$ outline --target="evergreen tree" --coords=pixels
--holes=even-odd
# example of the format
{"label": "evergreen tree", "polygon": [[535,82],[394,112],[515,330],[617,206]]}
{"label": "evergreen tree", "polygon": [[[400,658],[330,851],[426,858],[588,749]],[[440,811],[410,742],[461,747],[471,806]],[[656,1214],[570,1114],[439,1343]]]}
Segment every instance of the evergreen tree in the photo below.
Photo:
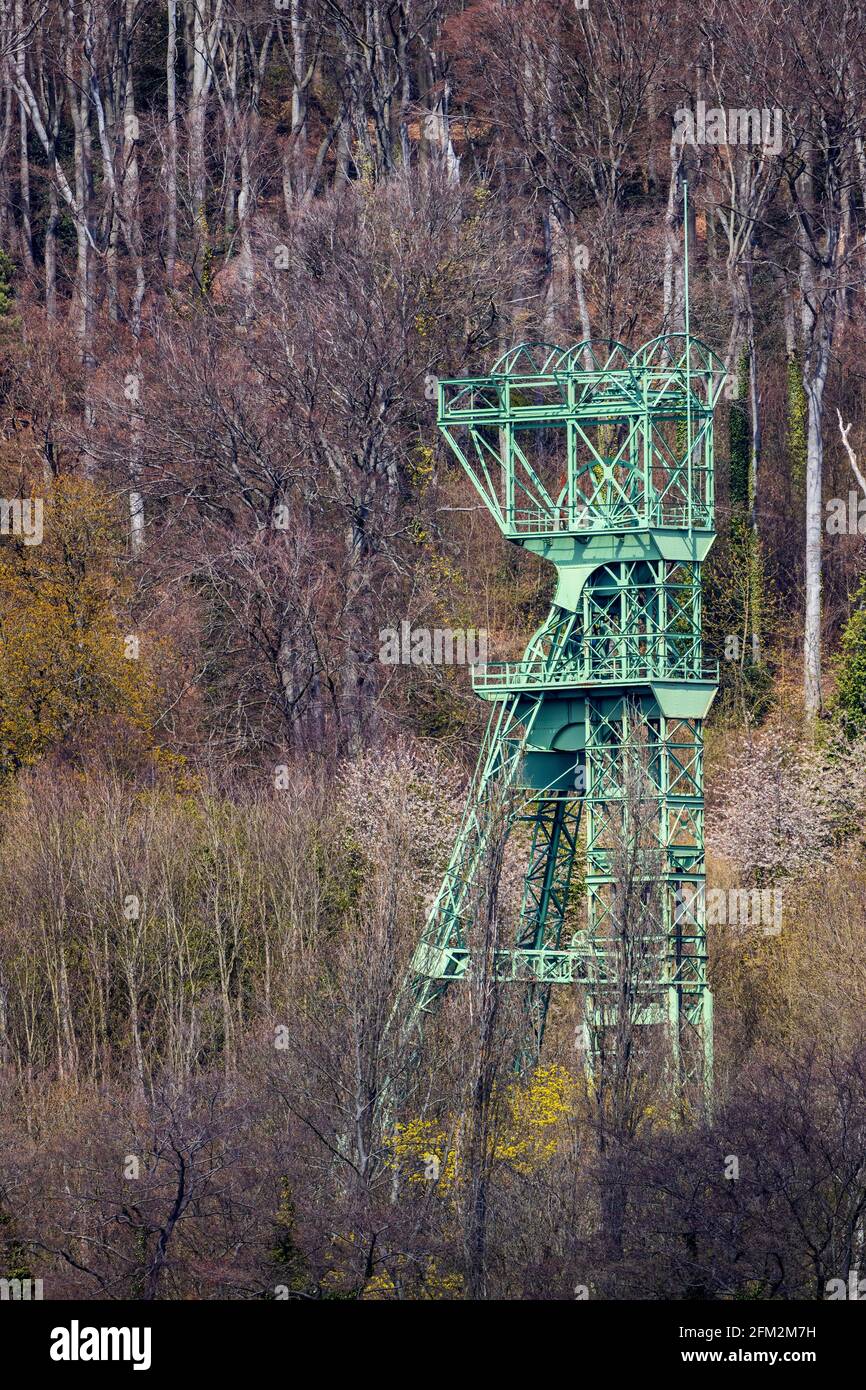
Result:
{"label": "evergreen tree", "polygon": [[854,597],[856,606],[849,619],[842,634],[839,653],[836,662],[836,673],[837,683],[834,708],[844,734],[848,738],[854,738],[866,730],[866,577],[863,578]]}
{"label": "evergreen tree", "polygon": [[749,479],[750,433],[748,407],[750,356],[748,349],[744,349],[739,359],[737,378],[737,395],[731,406],[729,418],[730,476],[730,496],[732,515],[737,508],[747,509],[749,504]]}
{"label": "evergreen tree", "polygon": [[0,320],[8,320],[12,318],[12,311],[14,300],[14,292],[12,284],[12,279],[14,272],[13,262],[6,252],[0,247]]}
{"label": "evergreen tree", "polygon": [[792,479],[798,494],[803,491],[805,483],[807,435],[807,404],[802,378],[802,364],[797,354],[793,354],[788,357],[787,368],[787,448],[790,461]]}

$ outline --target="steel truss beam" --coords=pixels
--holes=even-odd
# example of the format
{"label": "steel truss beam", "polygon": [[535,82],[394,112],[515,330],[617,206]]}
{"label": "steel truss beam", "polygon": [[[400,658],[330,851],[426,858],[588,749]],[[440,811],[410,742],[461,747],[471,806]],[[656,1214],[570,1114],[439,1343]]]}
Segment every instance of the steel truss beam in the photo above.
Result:
{"label": "steel truss beam", "polygon": [[[419,1027],[449,985],[472,970],[473,929],[485,905],[485,878],[513,834],[528,846],[522,900],[508,945],[497,946],[488,964],[496,978],[523,986],[529,1055],[539,1054],[553,985],[580,985],[588,1036],[621,1024],[625,937],[633,964],[634,1025],[668,1029],[671,1064],[682,1087],[707,1094],[712,1073],[712,1002],[708,984],[702,884],[704,877],[702,721],[715,693],[718,671],[702,660],[700,570],[713,538],[713,412],[724,378],[721,360],[694,339],[674,333],[631,352],[618,343],[583,343],[569,349],[525,343],[506,354],[488,376],[439,384],[439,426],[504,535],[554,562],[558,575],[557,600],[520,661],[490,665],[475,674],[475,691],[493,706],[454,850],[412,961],[414,1020]],[[622,856],[629,859],[631,907],[624,906]],[[598,1066],[598,1047],[587,1047],[589,1067]],[[585,902],[581,913],[574,892],[578,877]]]}

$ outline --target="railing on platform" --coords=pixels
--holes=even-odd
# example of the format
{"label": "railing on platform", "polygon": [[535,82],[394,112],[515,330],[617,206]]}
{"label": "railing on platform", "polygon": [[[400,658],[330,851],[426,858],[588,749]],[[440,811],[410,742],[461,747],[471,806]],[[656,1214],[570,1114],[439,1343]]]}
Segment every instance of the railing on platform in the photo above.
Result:
{"label": "railing on platform", "polygon": [[[654,650],[639,650],[636,645],[641,639],[616,638],[608,639],[588,638],[583,650],[577,656],[559,657],[552,662],[546,659],[491,663],[473,669],[473,686],[480,693],[492,690],[527,690],[601,684],[624,684],[668,680],[716,683],[719,677],[719,663],[701,657],[699,639],[690,644],[692,649],[681,655],[671,648],[671,640],[659,642]],[[620,651],[600,651],[602,643],[620,644]]]}
{"label": "railing on platform", "polygon": [[650,528],[683,530],[689,528],[711,530],[713,525],[713,505],[695,500],[691,509],[684,505],[644,504],[640,501],[630,504],[620,504],[615,507],[598,506],[591,503],[577,505],[570,516],[568,507],[559,507],[552,511],[541,508],[513,508],[502,513],[505,533],[524,536],[530,535],[608,533],[612,531]]}

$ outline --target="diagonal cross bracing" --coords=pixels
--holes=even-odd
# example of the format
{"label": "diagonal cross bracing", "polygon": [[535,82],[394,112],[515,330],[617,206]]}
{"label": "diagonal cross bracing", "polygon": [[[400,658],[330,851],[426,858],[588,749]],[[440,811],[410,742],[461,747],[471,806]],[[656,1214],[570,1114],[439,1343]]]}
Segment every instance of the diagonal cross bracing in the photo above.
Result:
{"label": "diagonal cross bracing", "polygon": [[[620,344],[520,345],[501,357],[490,377],[439,382],[439,427],[503,534],[556,565],[557,600],[520,661],[494,663],[475,672],[475,689],[492,710],[453,852],[411,963],[414,1020],[419,1025],[449,986],[473,970],[473,930],[486,905],[489,875],[507,845],[525,855],[523,892],[489,965],[496,979],[522,985],[531,1053],[541,1048],[553,987],[567,983],[581,992],[590,1067],[598,1064],[598,1039],[620,1023],[624,997],[635,1000],[635,1025],[667,1029],[672,1067],[681,1085],[707,1093],[712,1066],[712,1001],[708,985],[702,885],[704,880],[702,724],[716,689],[717,673],[702,654],[700,568],[713,540],[713,411],[725,377],[721,360],[696,340],[674,333],[631,352]],[[635,972],[632,991],[624,990],[625,960]]]}

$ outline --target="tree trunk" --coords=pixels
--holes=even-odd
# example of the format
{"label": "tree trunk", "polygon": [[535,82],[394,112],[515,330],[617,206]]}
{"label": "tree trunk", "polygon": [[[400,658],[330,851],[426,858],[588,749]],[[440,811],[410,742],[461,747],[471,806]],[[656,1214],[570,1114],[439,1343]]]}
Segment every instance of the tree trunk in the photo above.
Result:
{"label": "tree trunk", "polygon": [[166,278],[169,291],[174,288],[177,248],[177,225],[178,213],[177,190],[177,169],[178,155],[177,122],[176,66],[177,56],[177,0],[168,0],[168,32],[166,54],[166,92],[167,148],[165,169],[167,210],[166,215]]}
{"label": "tree trunk", "polygon": [[[29,155],[28,150],[28,125],[26,109],[23,100],[19,97],[18,107],[19,121],[19,210],[20,220],[19,239],[24,267],[28,273],[33,274],[35,269],[34,264],[32,240]],[[19,81],[25,76],[25,51],[23,46],[18,46],[15,53],[15,63]],[[15,0],[15,19],[16,33],[21,34],[24,30],[22,0]]]}
{"label": "tree trunk", "polygon": [[821,421],[822,417],[823,381],[808,379],[808,373],[804,371],[804,387],[807,399],[808,418],[806,474],[805,594],[804,649],[804,692],[806,717],[815,718],[821,709],[821,655],[822,583],[821,564],[822,542],[822,474],[823,452]]}
{"label": "tree trunk", "polygon": [[665,251],[663,291],[663,320],[669,332],[681,331],[683,324],[683,287],[682,250],[679,233],[680,219],[682,157],[682,147],[672,138],[669,151],[670,163],[669,191],[665,219]]}
{"label": "tree trunk", "polygon": [[53,324],[57,322],[57,230],[59,223],[59,209],[56,188],[52,178],[48,187],[49,212],[45,230],[44,249],[45,301],[47,320]]}

